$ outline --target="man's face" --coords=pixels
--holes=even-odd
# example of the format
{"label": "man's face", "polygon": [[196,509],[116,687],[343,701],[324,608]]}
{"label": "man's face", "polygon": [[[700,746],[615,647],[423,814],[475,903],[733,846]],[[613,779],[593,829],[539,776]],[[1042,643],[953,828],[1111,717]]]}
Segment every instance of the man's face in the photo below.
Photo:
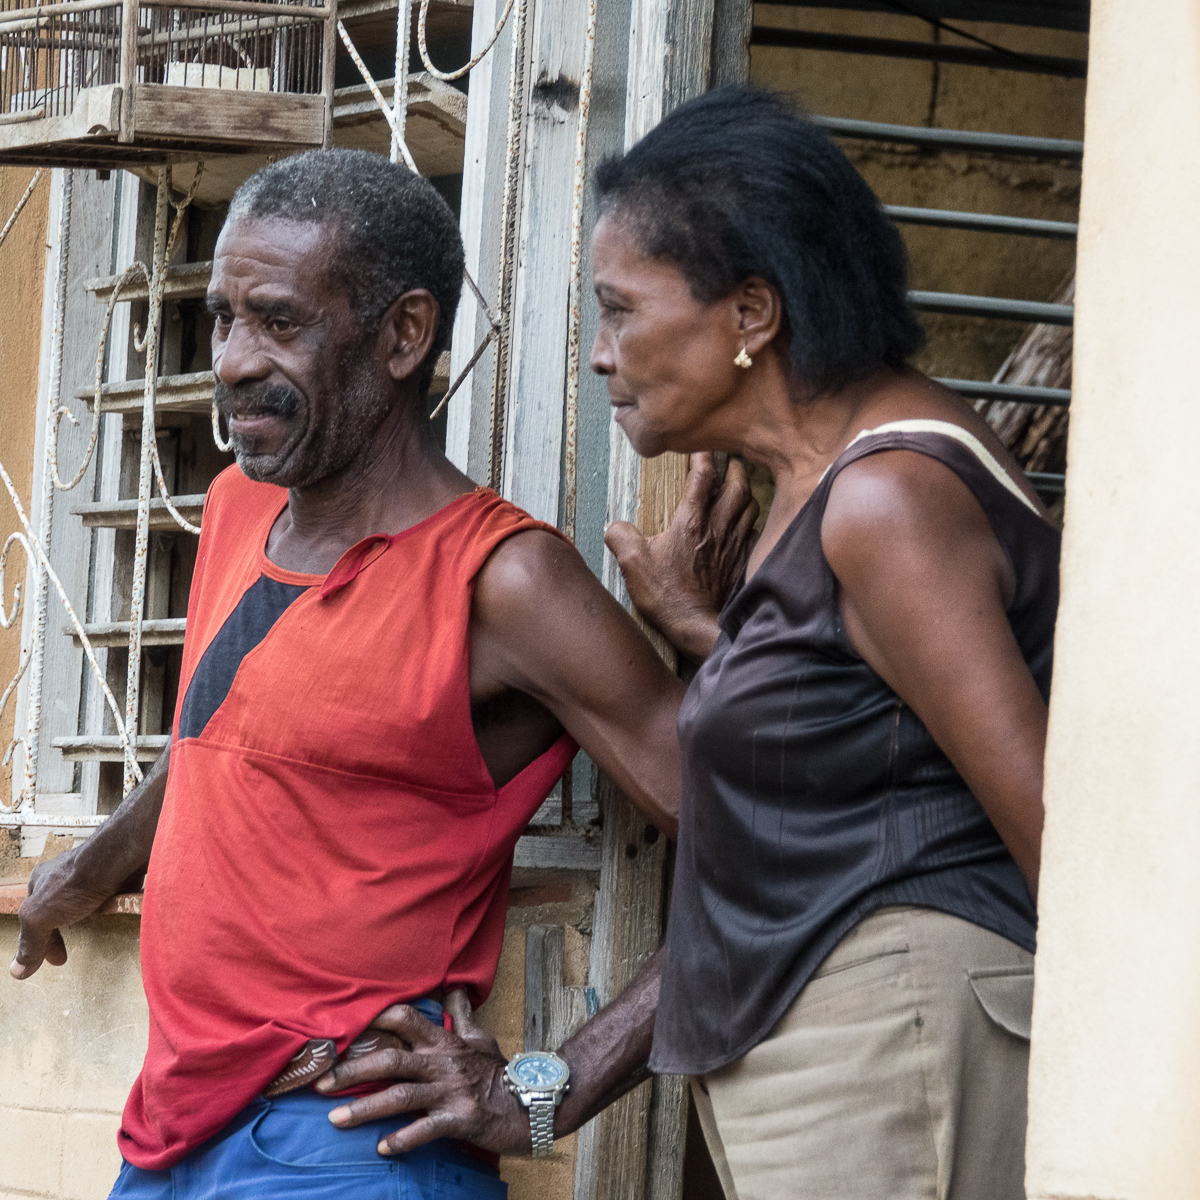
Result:
{"label": "man's face", "polygon": [[217,409],[225,417],[238,464],[249,478],[286,487],[310,485],[342,469],[363,451],[396,400],[393,385],[376,346],[377,338],[358,327],[344,288],[335,282],[330,268],[339,237],[335,225],[242,217],[226,223],[217,244],[207,302],[215,321],[212,343]]}

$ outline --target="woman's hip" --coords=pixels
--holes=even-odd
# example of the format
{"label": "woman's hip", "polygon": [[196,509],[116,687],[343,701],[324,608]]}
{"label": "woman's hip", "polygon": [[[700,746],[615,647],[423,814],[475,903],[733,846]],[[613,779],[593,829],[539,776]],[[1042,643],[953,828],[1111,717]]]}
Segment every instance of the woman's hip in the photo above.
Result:
{"label": "woman's hip", "polygon": [[874,1200],[937,1197],[947,1200],[1001,1200],[1021,1196],[1029,1025],[1032,1000],[1033,956],[1006,939],[948,914],[920,908],[889,908],[867,917],[837,946],[766,1039],[743,1058],[700,1079],[740,1200],[774,1200],[775,1196]]}

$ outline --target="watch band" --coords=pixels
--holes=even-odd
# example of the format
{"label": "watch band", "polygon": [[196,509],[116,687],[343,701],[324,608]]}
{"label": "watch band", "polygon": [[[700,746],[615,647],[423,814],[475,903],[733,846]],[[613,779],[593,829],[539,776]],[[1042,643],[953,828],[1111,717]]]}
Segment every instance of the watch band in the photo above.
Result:
{"label": "watch band", "polygon": [[552,1150],[554,1139],[554,1120],[556,1105],[553,1098],[546,1096],[532,1099],[529,1105],[532,1151],[532,1157],[539,1158],[548,1156]]}

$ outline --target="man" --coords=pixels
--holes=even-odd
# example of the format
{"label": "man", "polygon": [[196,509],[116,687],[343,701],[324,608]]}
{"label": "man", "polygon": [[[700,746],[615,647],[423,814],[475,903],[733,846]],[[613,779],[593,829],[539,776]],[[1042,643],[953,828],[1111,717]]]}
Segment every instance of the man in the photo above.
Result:
{"label": "man", "polygon": [[[658,977],[654,971],[563,1048],[572,1084],[556,1115],[518,1079],[509,1093],[503,1057],[469,1017],[490,989],[500,949],[512,846],[581,744],[663,831],[673,836],[680,784],[675,722],[682,687],[564,539],[456,471],[429,436],[425,399],[435,359],[448,343],[464,265],[456,221],[428,182],[365,151],[312,152],[264,168],[237,192],[216,248],[209,294],[218,403],[238,459],[210,488],[192,590],[173,742],[109,821],[82,847],[38,869],[23,907],[16,978],[67,958],[58,928],[85,916],[147,867],[141,946],[151,1025],[147,1059],[127,1105],[119,1138],[125,1162],[113,1196],[364,1196],[403,1195],[503,1196],[496,1172],[446,1137],[500,1152],[531,1147],[530,1107],[538,1114],[536,1147],[577,1126],[645,1075]],[[404,1083],[337,1105],[306,1088],[379,1016],[367,1038],[321,1087],[399,1077]],[[440,1026],[441,1001],[453,1019],[453,1032]]]}

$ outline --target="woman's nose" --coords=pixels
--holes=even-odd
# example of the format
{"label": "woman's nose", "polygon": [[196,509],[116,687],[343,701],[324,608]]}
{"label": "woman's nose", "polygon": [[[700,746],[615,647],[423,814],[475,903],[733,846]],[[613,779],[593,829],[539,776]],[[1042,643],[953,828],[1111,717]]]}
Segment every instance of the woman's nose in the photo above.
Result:
{"label": "woman's nose", "polygon": [[604,336],[603,331],[597,331],[590,354],[590,366],[592,371],[598,375],[605,376],[612,374],[615,369],[611,348],[608,343],[608,339]]}

